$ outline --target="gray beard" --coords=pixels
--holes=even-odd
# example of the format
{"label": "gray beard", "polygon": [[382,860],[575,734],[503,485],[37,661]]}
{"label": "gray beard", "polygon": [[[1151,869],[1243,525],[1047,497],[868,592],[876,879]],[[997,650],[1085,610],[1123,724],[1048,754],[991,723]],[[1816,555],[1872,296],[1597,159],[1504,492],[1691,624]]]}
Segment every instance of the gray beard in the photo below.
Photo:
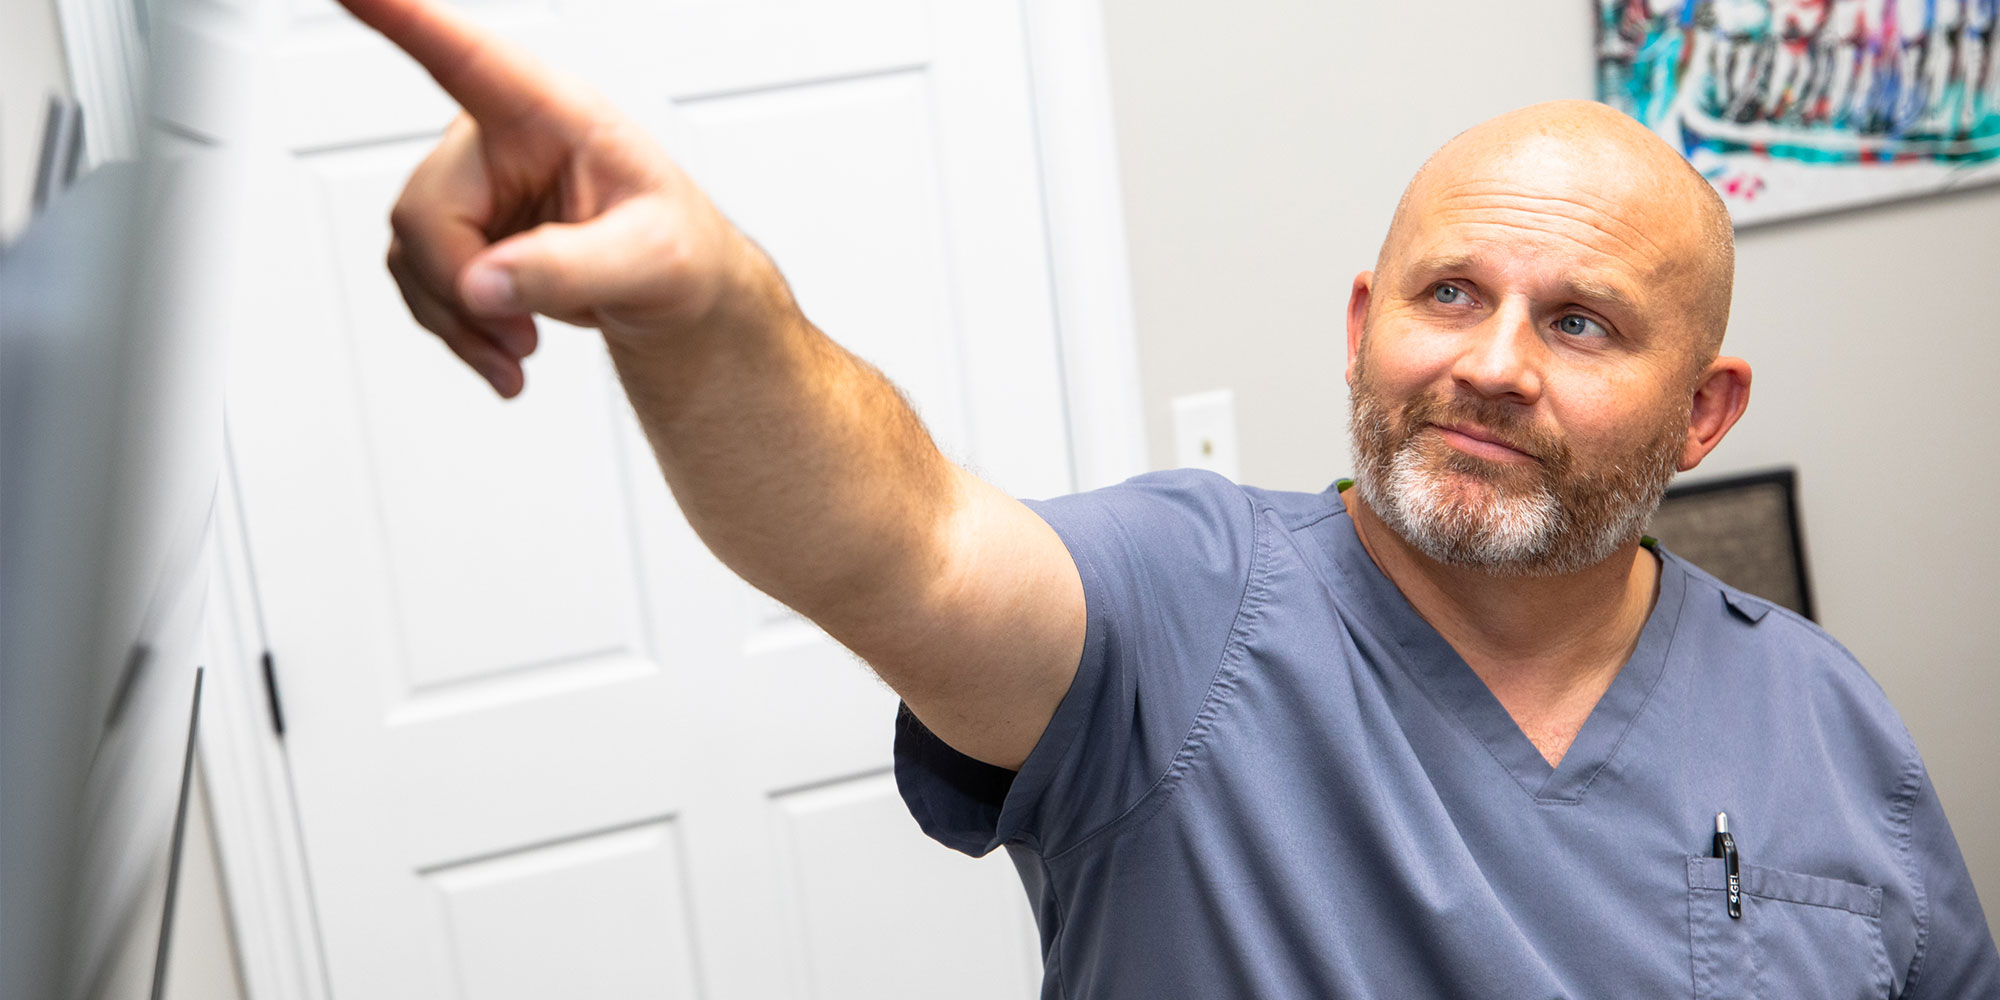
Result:
{"label": "gray beard", "polygon": [[1498,575],[1542,577],[1571,574],[1601,563],[1640,535],[1676,471],[1687,414],[1668,424],[1633,460],[1596,473],[1574,473],[1563,460],[1543,469],[1543,479],[1526,489],[1510,489],[1493,474],[1494,466],[1467,455],[1428,455],[1421,437],[1395,425],[1357,371],[1350,427],[1360,496],[1385,523],[1415,549],[1441,564],[1477,569]]}

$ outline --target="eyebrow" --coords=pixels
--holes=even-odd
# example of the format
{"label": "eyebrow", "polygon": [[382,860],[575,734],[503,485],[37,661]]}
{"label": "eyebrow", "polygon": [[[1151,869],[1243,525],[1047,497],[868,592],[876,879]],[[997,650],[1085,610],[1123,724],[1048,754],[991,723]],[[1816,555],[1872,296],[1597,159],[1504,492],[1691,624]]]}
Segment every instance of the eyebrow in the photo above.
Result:
{"label": "eyebrow", "polygon": [[[1560,284],[1569,297],[1580,302],[1599,304],[1629,312],[1638,312],[1638,307],[1630,295],[1611,283],[1587,275],[1569,274],[1563,276]],[[1435,255],[1419,259],[1411,265],[1410,272],[1427,280],[1447,274],[1482,270],[1483,259],[1477,254],[1456,253]]]}

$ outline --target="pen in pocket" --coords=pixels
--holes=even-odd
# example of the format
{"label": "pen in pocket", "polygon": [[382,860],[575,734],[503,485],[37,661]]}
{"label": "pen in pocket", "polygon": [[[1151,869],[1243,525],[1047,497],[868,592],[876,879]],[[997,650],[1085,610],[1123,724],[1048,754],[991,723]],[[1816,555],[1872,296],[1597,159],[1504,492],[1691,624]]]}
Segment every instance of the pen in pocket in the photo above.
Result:
{"label": "pen in pocket", "polygon": [[1712,856],[1724,860],[1727,883],[1727,908],[1731,919],[1741,919],[1741,887],[1739,854],[1729,829],[1727,812],[1719,812],[1716,817],[1713,841]]}

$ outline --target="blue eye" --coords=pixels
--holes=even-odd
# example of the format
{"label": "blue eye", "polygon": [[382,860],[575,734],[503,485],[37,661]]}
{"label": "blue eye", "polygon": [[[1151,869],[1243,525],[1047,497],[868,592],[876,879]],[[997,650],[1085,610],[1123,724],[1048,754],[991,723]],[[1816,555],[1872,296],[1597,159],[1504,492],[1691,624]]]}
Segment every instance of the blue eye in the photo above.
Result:
{"label": "blue eye", "polygon": [[1433,293],[1434,300],[1442,304],[1454,304],[1461,301],[1465,298],[1465,293],[1454,285],[1443,284],[1435,287]]}
{"label": "blue eye", "polygon": [[1570,314],[1558,320],[1557,327],[1562,333],[1577,337],[1606,337],[1610,333],[1600,323],[1585,316]]}

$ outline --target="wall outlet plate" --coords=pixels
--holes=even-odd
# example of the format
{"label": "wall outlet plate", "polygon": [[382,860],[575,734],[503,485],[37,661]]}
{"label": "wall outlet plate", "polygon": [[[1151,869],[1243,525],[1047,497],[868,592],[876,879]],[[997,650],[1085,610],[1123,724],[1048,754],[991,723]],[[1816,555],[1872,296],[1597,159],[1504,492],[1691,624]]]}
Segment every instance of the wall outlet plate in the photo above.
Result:
{"label": "wall outlet plate", "polygon": [[1181,467],[1208,469],[1236,481],[1240,476],[1233,391],[1225,388],[1177,397],[1172,401],[1176,464]]}

